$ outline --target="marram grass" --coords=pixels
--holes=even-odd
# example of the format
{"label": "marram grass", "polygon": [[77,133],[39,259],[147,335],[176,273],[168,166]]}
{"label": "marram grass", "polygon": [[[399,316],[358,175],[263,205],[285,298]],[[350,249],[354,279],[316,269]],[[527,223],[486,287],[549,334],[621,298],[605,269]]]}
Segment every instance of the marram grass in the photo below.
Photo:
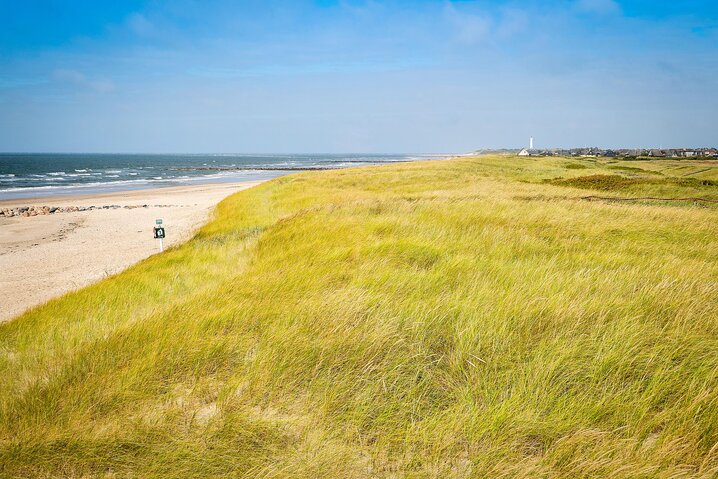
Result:
{"label": "marram grass", "polygon": [[[623,202],[582,200],[586,196],[718,198],[716,163],[691,161],[635,161],[482,157],[291,175],[233,195],[218,206],[214,218],[190,242],[148,259],[118,275],[40,307],[0,327],[0,477],[41,477],[454,478],[715,478],[718,474],[718,206],[709,202],[644,200]],[[610,181],[611,189],[592,191],[560,185],[560,180],[592,175],[618,176],[652,181]],[[684,176],[708,181],[673,181]]]}

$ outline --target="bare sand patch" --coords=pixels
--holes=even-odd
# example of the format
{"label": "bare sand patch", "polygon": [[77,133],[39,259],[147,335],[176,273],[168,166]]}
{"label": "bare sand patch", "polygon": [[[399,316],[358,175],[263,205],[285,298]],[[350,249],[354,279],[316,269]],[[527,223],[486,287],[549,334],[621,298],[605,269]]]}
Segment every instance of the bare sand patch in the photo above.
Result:
{"label": "bare sand patch", "polygon": [[261,183],[254,181],[240,183],[199,185],[84,196],[64,196],[0,201],[0,208],[12,208],[25,206],[80,207],[120,206],[116,208],[66,212],[26,217],[20,216],[0,217],[0,321],[8,320],[31,308],[69,291],[83,287],[122,270],[135,263],[159,251],[158,241],[153,238],[152,231],[157,218],[163,219],[167,234],[165,246],[171,246],[189,239],[196,229],[205,222],[214,205],[230,194]]}

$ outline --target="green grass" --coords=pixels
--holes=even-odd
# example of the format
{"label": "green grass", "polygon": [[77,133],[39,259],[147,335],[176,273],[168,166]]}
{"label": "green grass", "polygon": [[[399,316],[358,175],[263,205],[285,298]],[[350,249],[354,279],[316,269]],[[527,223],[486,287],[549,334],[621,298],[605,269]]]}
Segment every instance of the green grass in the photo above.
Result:
{"label": "green grass", "polygon": [[[188,243],[150,258],[116,276],[53,301],[0,327],[0,477],[313,477],[712,478],[718,474],[718,210],[715,204],[585,201],[586,189],[547,183],[599,174],[635,179],[635,172],[610,169],[611,159],[580,160],[584,169],[567,168],[567,160],[482,157],[291,175],[236,194],[219,204],[214,218]],[[709,184],[683,184],[674,178],[716,179],[715,162],[630,162],[630,166],[662,173],[598,195],[718,198],[717,188]]]}

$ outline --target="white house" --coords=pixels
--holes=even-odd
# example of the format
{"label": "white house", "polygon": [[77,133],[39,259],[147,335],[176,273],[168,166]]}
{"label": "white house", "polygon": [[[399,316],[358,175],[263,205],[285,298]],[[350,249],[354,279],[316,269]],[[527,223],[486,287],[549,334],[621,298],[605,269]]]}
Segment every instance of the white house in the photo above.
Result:
{"label": "white house", "polygon": [[540,150],[534,149],[522,149],[518,154],[518,156],[540,156],[541,154]]}

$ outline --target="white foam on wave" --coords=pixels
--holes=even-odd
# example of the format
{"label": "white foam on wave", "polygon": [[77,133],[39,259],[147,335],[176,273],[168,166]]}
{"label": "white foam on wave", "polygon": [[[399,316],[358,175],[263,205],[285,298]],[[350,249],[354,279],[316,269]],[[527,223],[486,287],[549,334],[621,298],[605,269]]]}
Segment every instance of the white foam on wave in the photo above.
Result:
{"label": "white foam on wave", "polygon": [[123,180],[125,181],[107,182],[90,182],[82,184],[51,185],[27,187],[17,188],[19,187],[0,189],[0,193],[19,192],[44,192],[49,190],[62,191],[70,191],[75,189],[79,190],[104,186],[109,186],[116,187],[120,185],[133,186],[138,186],[144,184],[150,184],[154,182],[146,180]]}

